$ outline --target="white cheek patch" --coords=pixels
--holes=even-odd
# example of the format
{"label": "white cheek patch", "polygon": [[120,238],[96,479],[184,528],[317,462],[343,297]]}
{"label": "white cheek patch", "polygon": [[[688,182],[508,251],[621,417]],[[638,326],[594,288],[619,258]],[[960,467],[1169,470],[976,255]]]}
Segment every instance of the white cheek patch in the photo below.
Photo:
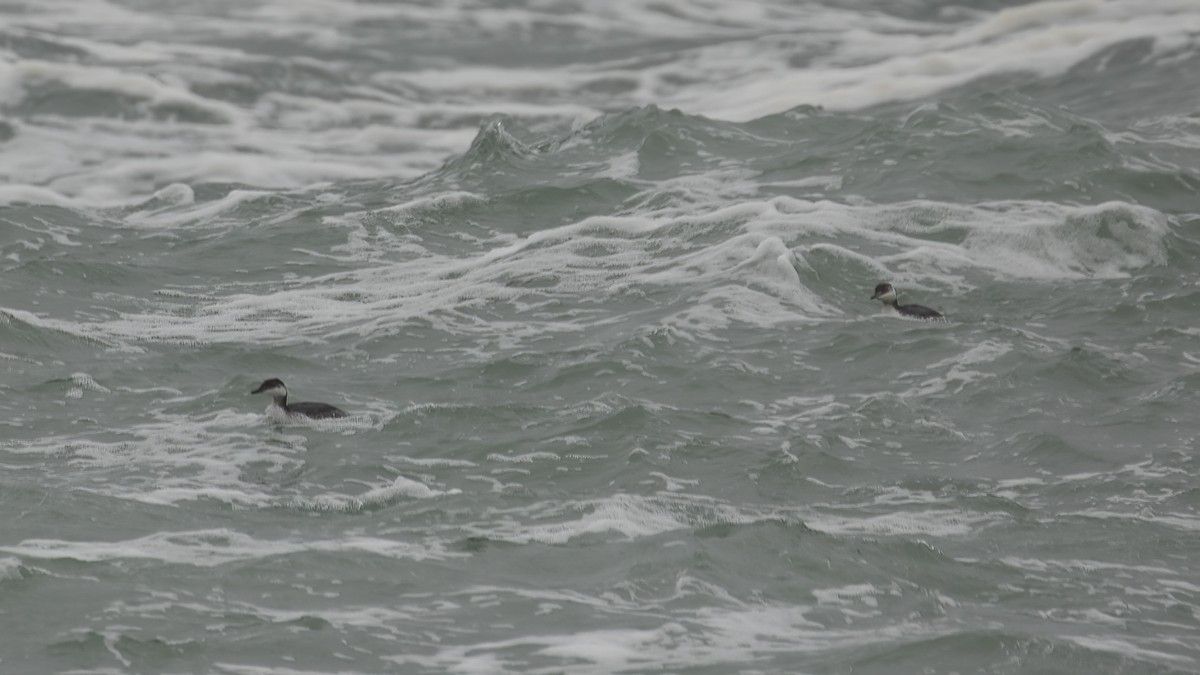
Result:
{"label": "white cheek patch", "polygon": [[279,397],[286,396],[287,392],[285,388],[277,387],[272,388],[268,389],[258,392],[272,397]]}
{"label": "white cheek patch", "polygon": [[282,407],[275,405],[273,401],[266,409],[264,414],[270,419],[280,421],[288,419],[288,414]]}
{"label": "white cheek patch", "polygon": [[878,296],[877,299],[883,302],[888,303],[896,301],[897,297],[896,291],[892,290]]}

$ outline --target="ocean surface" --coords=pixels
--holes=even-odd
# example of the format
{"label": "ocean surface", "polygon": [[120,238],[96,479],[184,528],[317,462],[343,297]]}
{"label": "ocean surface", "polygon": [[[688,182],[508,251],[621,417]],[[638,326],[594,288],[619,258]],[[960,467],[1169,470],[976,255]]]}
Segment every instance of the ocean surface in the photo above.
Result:
{"label": "ocean surface", "polygon": [[[412,673],[945,674],[949,673],[1200,673],[1200,3],[1193,0],[818,0],[446,0],[401,3],[364,0],[3,0],[0,11],[0,673],[286,675]],[[294,400],[327,401],[352,413],[346,421],[281,420],[252,389],[271,376],[285,380]],[[885,314],[870,293],[883,280],[951,320],[928,324]]]}

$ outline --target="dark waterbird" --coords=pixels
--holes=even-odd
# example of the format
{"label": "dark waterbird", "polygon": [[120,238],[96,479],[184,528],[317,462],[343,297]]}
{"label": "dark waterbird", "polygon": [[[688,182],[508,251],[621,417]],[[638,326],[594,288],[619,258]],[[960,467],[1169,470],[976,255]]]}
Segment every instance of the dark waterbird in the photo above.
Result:
{"label": "dark waterbird", "polygon": [[288,404],[287,399],[288,394],[285,384],[279,379],[273,378],[264,381],[252,394],[264,393],[273,397],[274,404],[287,414],[317,419],[326,419],[347,417],[348,413],[334,406],[320,402],[300,402]]}
{"label": "dark waterbird", "polygon": [[898,303],[896,291],[892,284],[884,282],[877,285],[871,298],[873,300],[878,299],[886,306],[897,312],[902,316],[928,321],[946,321],[944,315],[933,309],[917,304],[910,304],[902,305]]}

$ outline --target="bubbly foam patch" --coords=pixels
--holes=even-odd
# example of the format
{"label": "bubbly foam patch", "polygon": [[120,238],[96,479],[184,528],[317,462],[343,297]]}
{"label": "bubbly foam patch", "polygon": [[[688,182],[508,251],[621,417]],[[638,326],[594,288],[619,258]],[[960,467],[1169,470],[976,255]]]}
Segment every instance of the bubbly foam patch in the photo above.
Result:
{"label": "bubbly foam patch", "polygon": [[428,499],[461,494],[459,489],[440,489],[431,487],[422,482],[399,476],[388,484],[371,488],[358,495],[330,494],[323,494],[312,497],[296,497],[281,501],[282,506],[302,510],[356,513],[364,511],[385,508],[400,501]]}
{"label": "bubbly foam patch", "polygon": [[[647,250],[646,234],[674,226],[677,220],[627,216],[587,219],[575,224],[541,231],[514,243],[504,243],[465,257],[430,254],[404,262],[362,266],[348,272],[298,279],[284,288],[264,288],[261,293],[235,293],[213,298],[177,298],[194,303],[193,311],[160,313],[153,307],[104,322],[61,322],[20,311],[20,318],[31,323],[117,343],[133,340],[286,343],[350,336],[368,337],[389,333],[420,319],[457,334],[488,334],[510,344],[556,332],[583,332],[589,324],[587,314],[541,318],[534,311],[524,320],[478,322],[473,314],[483,307],[497,304],[523,308],[556,298],[593,306],[621,293],[686,286],[711,287],[700,299],[719,323],[742,322],[766,325],[803,318],[810,313],[827,316],[837,314],[798,280],[795,257],[780,238],[745,234],[712,246],[702,246],[674,236],[653,245],[653,249],[678,247],[678,254],[662,256]],[[554,280],[535,289],[524,288],[523,280],[540,278]],[[609,252],[601,256],[590,253],[598,247]],[[693,325],[693,331],[711,328]],[[602,307],[595,308],[602,321]]]}
{"label": "bubbly foam patch", "polygon": [[[986,340],[970,347],[960,354],[926,366],[925,371],[933,373],[943,372],[923,380],[915,386],[905,391],[900,395],[917,397],[935,395],[948,392],[952,395],[960,393],[970,385],[995,375],[970,366],[982,366],[993,362],[1012,351],[1012,345],[994,340]],[[911,374],[905,373],[900,378],[907,379]]]}
{"label": "bubbly foam patch", "polygon": [[391,558],[415,560],[438,559],[454,555],[435,545],[418,544],[361,536],[348,536],[340,539],[322,540],[268,540],[228,529],[220,528],[201,530],[157,533],[130,540],[110,542],[67,541],[52,539],[29,539],[10,546],[0,546],[0,550],[24,557],[42,559],[67,559],[91,562],[127,559],[150,559],[170,564],[209,567],[231,562],[313,551],[359,551]]}
{"label": "bubbly foam patch", "polygon": [[943,509],[931,509],[923,511],[899,511],[866,517],[844,517],[828,514],[810,517],[804,521],[811,529],[832,534],[878,535],[883,536],[922,536],[945,537],[965,536],[980,531],[983,527],[998,524],[1008,519],[1004,513],[982,513]]}
{"label": "bubbly foam patch", "polygon": [[[1089,206],[1073,206],[1044,202],[1012,201],[967,205],[919,201],[877,206],[852,206],[779,197],[772,202],[782,213],[753,223],[752,229],[774,234],[795,226],[794,222],[811,223],[814,230],[861,238],[897,251],[874,259],[881,269],[919,276],[958,270],[982,269],[997,276],[1040,280],[1059,279],[1122,278],[1132,271],[1166,264],[1170,228],[1164,215],[1149,207],[1118,202]],[[820,243],[814,249],[854,258],[854,253]]]}
{"label": "bubbly foam patch", "polygon": [[1193,664],[1197,661],[1192,657],[1149,648],[1136,645],[1130,641],[1109,635],[1083,636],[1072,636],[1068,635],[1063,638],[1068,641],[1091,650],[1114,653],[1136,661],[1143,661]]}
{"label": "bubbly foam patch", "polygon": [[[750,524],[762,522],[801,523],[813,530],[835,535],[959,537],[974,534],[984,528],[1009,520],[1005,513],[975,512],[944,508],[901,510],[869,516],[843,516],[823,508],[784,508],[755,505],[737,505],[686,492],[685,483],[668,484],[667,490],[652,496],[621,494],[592,500],[538,504],[520,511],[528,517],[520,520],[501,518],[499,522],[472,524],[467,530],[479,536],[521,543],[563,544],[592,536],[622,539],[639,539],[673,531],[699,529],[715,525]],[[929,499],[917,501],[926,505]]]}
{"label": "bubbly foam patch", "polygon": [[20,559],[13,557],[4,557],[0,559],[0,583],[5,581],[18,580],[22,578],[21,565]]}
{"label": "bubbly foam patch", "polygon": [[[287,420],[287,426],[278,428],[268,440],[269,422],[260,414],[225,410],[205,415],[150,412],[151,420],[130,426],[123,432],[47,435],[35,439],[11,441],[1,446],[5,452],[20,455],[40,455],[65,458],[79,477],[74,489],[151,504],[180,506],[196,500],[210,500],[244,508],[289,508],[354,511],[384,506],[407,499],[423,499],[457,492],[433,487],[400,476],[389,484],[369,487],[361,494],[323,494],[304,484],[284,488],[285,476],[304,467],[309,439],[299,431],[354,433],[380,429],[394,413],[381,408],[380,413],[335,420]],[[105,476],[105,480],[87,480],[88,476]],[[181,396],[174,403],[190,400]]]}
{"label": "bubbly foam patch", "polygon": [[652,669],[688,670],[727,666],[735,669],[749,663],[770,664],[775,656],[784,659],[825,654],[831,656],[850,650],[884,646],[895,642],[953,634],[953,629],[938,622],[899,622],[886,627],[826,627],[808,618],[809,607],[768,604],[756,607],[740,606],[676,611],[672,620],[659,621],[649,628],[603,628],[572,631],[550,631],[500,640],[445,645],[432,656],[397,654],[387,660],[432,669],[459,668],[469,663],[467,673],[477,665],[487,670],[521,670],[550,657],[554,662],[571,663],[578,672],[611,672]]}
{"label": "bubbly foam patch", "polygon": [[[131,349],[140,341],[291,343],[388,335],[421,321],[454,335],[476,335],[508,348],[555,333],[582,333],[607,321],[609,301],[665,290],[689,292],[683,307],[663,316],[661,325],[688,339],[710,338],[736,323],[767,327],[783,322],[834,320],[843,312],[808,284],[814,279],[809,258],[839,257],[869,269],[865,275],[895,279],[905,293],[915,280],[961,288],[966,271],[982,271],[992,276],[1031,279],[1122,278],[1137,270],[1165,264],[1169,229],[1165,216],[1149,208],[1116,202],[1081,208],[1033,201],[972,206],[925,202],[858,206],[779,197],[766,201],[751,201],[713,213],[593,217],[517,239],[505,236],[478,242],[473,253],[450,255],[429,251],[394,262],[379,259],[387,247],[408,251],[421,239],[372,238],[350,246],[346,254],[372,250],[357,266],[344,272],[295,278],[281,289],[274,283],[237,286],[241,291],[211,295],[211,288],[177,289],[169,310],[155,303],[110,319],[67,321],[19,310],[5,310],[22,321]],[[868,258],[839,245],[805,243],[812,235],[831,234],[892,252]],[[479,312],[508,307],[519,319],[478,319]],[[339,219],[352,243],[363,234],[355,219]],[[566,303],[588,311],[542,312],[545,303]]]}
{"label": "bubbly foam patch", "polygon": [[111,393],[111,390],[97,383],[93,377],[86,373],[81,372],[72,374],[71,379],[71,385],[66,394],[66,398],[79,399],[83,398],[85,391],[91,391],[101,393]]}
{"label": "bubbly foam patch", "polygon": [[[897,100],[915,100],[987,77],[1010,74],[1058,75],[1117,44],[1143,40],[1166,45],[1193,44],[1193,36],[1200,25],[1200,9],[1174,0],[1161,0],[1138,3],[1044,0],[989,13],[971,13],[966,21],[910,23],[898,30],[896,25],[844,24],[822,40],[829,46],[799,69],[788,64],[796,46],[773,38],[760,38],[694,53],[687,64],[692,72],[710,72],[723,83],[722,90],[700,93],[680,91],[674,96],[674,104],[720,118],[747,120],[809,104],[837,110],[852,110]],[[755,68],[729,68],[728,63],[755,63]]]}
{"label": "bubbly foam patch", "polygon": [[[1061,74],[1121,44],[1149,42],[1149,66],[1194,52],[1200,9],[1182,0],[1148,0],[1139,3],[1048,0],[992,11],[948,11],[919,19],[903,16],[907,7],[874,10],[747,0],[734,9],[707,3],[660,3],[638,0],[570,7],[556,3],[499,7],[267,2],[252,6],[212,5],[189,14],[186,28],[160,7],[118,7],[103,0],[46,3],[20,0],[5,25],[17,39],[36,34],[46,49],[0,60],[0,104],[19,111],[0,161],[0,203],[61,204],[79,208],[128,206],[170,184],[234,183],[260,189],[297,189],[325,181],[416,178],[466,149],[484,117],[501,114],[560,125],[594,117],[601,111],[655,104],[722,119],[747,120],[807,105],[849,110],[920,98],[994,76],[1048,77]],[[587,57],[551,52],[545,63],[454,63],[439,53],[423,53],[423,44],[466,44],[510,48],[514,29],[530,40],[568,35]],[[387,59],[397,41],[416,46],[413,58]],[[267,50],[261,36],[296,50]],[[629,46],[610,58],[602,55],[613,43]]]}

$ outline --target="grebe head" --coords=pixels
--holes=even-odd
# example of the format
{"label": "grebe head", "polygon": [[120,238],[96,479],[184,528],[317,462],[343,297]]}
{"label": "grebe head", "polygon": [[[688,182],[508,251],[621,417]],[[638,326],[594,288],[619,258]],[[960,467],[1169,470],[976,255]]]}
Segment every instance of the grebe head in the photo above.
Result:
{"label": "grebe head", "polygon": [[275,377],[264,381],[257,389],[251,392],[251,394],[257,394],[264,393],[276,398],[286,398],[287,392],[286,388],[283,382]]}
{"label": "grebe head", "polygon": [[884,282],[877,285],[874,290],[874,295],[870,298],[873,300],[877,299],[885,303],[894,303],[897,299],[897,294],[892,284]]}

